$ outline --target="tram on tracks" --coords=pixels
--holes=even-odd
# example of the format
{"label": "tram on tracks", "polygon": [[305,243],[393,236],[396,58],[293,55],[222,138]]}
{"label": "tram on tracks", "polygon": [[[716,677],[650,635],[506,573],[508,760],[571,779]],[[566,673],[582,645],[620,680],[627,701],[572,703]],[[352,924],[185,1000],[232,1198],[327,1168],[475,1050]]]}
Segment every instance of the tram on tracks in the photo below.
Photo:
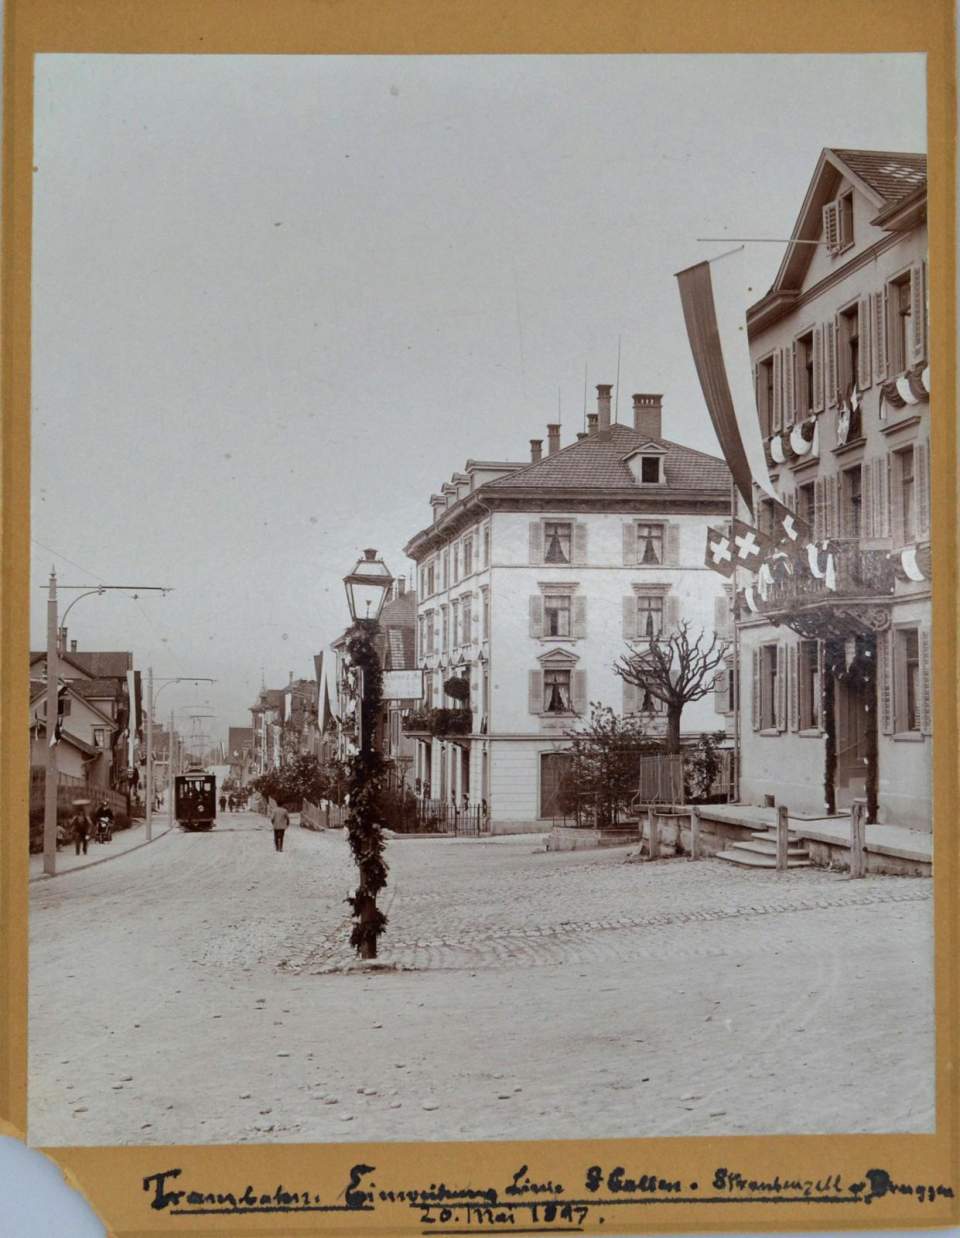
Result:
{"label": "tram on tracks", "polygon": [[216,790],[216,777],[205,770],[195,768],[175,777],[174,784],[174,815],[179,825],[186,830],[211,830],[216,822],[217,811]]}

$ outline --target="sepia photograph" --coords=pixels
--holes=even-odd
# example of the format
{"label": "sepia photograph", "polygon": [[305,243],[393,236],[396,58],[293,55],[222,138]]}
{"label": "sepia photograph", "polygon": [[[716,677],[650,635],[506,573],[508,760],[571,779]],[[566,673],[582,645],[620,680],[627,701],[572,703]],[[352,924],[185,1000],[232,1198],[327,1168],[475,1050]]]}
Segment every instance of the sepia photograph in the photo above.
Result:
{"label": "sepia photograph", "polygon": [[40,53],[34,63],[30,485],[28,1140],[34,1147],[232,1145],[935,1133],[933,870],[933,557],[926,65],[923,54],[177,55]]}

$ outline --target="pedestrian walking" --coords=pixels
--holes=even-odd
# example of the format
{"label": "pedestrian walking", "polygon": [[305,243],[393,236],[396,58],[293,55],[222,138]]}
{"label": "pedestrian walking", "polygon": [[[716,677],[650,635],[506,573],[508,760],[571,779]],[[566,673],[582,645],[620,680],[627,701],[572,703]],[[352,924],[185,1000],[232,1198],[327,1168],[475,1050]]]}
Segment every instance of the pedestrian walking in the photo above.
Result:
{"label": "pedestrian walking", "polygon": [[69,824],[74,840],[77,857],[81,854],[81,848],[84,855],[88,854],[88,841],[92,826],[87,810],[88,800],[78,800],[73,802],[77,811],[71,819]]}
{"label": "pedestrian walking", "polygon": [[232,813],[236,811],[237,803],[236,798],[231,794],[228,798],[228,810]]}
{"label": "pedestrian walking", "polygon": [[287,808],[282,805],[278,805],[273,810],[271,814],[271,823],[273,828],[275,848],[277,852],[282,852],[285,832],[289,825],[289,814]]}
{"label": "pedestrian walking", "polygon": [[112,840],[114,820],[114,815],[106,801],[101,801],[95,815],[96,825],[96,838],[99,843],[104,843]]}
{"label": "pedestrian walking", "polygon": [[222,813],[226,810],[227,802],[227,797],[222,793],[219,798],[219,804],[220,812]]}

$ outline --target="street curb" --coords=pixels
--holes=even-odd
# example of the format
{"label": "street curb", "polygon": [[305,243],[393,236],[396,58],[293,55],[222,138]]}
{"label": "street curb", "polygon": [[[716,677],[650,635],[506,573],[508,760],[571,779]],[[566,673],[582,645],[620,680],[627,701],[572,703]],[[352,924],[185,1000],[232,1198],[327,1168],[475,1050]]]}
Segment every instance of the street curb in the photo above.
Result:
{"label": "street curb", "polygon": [[53,874],[41,873],[28,879],[30,884],[37,882],[60,877],[78,871],[83,871],[88,868],[123,857],[156,842],[161,838],[172,832],[174,827],[169,826],[161,833],[156,835],[152,838],[120,852],[91,861],[87,864],[72,867]]}

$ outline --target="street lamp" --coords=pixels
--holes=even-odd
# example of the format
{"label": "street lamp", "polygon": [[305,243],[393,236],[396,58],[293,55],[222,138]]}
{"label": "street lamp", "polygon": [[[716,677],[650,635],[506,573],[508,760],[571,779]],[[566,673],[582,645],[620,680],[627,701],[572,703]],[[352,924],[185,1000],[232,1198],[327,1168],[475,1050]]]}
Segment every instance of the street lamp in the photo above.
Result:
{"label": "street lamp", "polygon": [[377,622],[394,579],[375,549],[367,548],[350,573],[343,578],[351,617],[354,622]]}
{"label": "street lamp", "polygon": [[376,642],[379,634],[378,621],[393,578],[375,549],[368,548],[343,580],[353,625],[346,638],[346,653],[351,665],[355,667],[359,708],[358,746],[349,763],[349,810],[346,823],[350,845],[359,873],[358,889],[348,899],[355,920],[349,941],[363,960],[376,958],[378,941],[387,923],[386,916],[377,906],[377,896],[386,884],[387,866],[383,857],[384,843],[381,825],[385,772],[384,760],[376,745],[376,725],[382,694],[382,670]]}

